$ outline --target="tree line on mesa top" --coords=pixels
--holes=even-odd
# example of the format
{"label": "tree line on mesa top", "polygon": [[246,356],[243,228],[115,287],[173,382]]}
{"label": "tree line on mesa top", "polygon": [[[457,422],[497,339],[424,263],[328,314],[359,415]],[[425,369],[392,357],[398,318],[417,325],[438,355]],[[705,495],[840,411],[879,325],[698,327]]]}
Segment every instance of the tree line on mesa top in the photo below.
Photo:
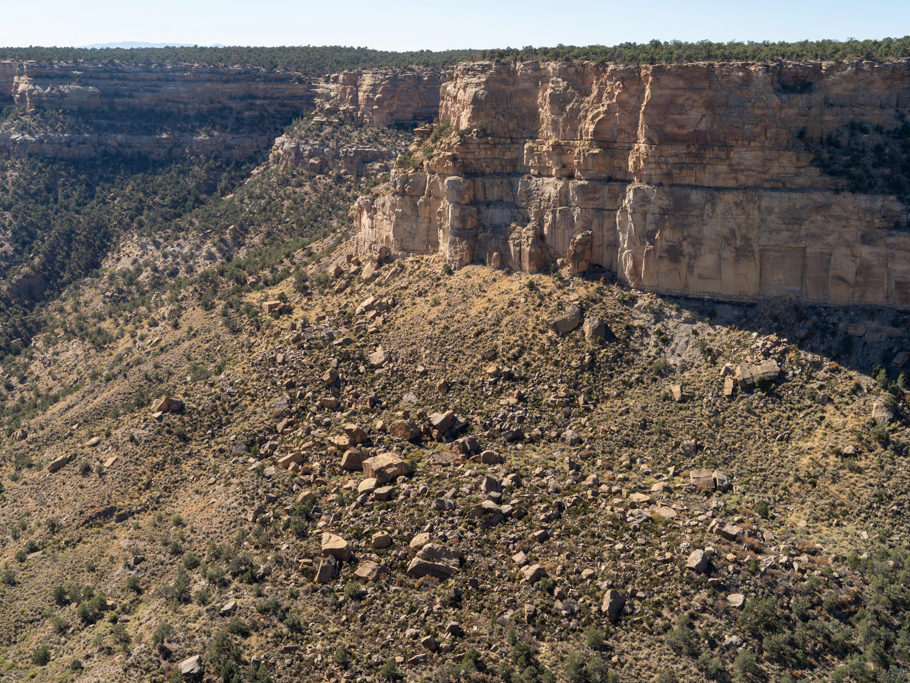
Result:
{"label": "tree line on mesa top", "polygon": [[443,67],[466,61],[487,60],[589,60],[602,63],[633,64],[678,63],[706,61],[735,62],[846,60],[901,60],[910,58],[910,36],[877,40],[828,40],[789,42],[690,42],[653,40],[647,43],[625,43],[614,45],[532,47],[477,50],[417,51],[394,52],[344,46],[252,47],[84,48],[33,47],[21,48],[0,48],[0,59],[25,61],[103,63],[113,65],[198,65],[212,67],[240,66],[268,70],[292,71],[308,78],[346,70],[405,66]]}

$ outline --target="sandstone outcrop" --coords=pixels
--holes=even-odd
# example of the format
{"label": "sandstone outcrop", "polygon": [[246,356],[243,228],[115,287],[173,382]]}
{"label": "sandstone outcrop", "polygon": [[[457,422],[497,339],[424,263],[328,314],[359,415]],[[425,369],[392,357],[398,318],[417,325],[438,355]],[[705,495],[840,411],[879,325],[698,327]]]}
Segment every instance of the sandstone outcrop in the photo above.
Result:
{"label": "sandstone outcrop", "polygon": [[418,68],[406,70],[396,69],[384,69],[349,71],[334,74],[327,79],[325,89],[329,95],[319,110],[326,116],[350,115],[369,125],[383,126],[411,124],[431,121],[437,116],[442,82],[442,73],[440,69]]}
{"label": "sandstone outcrop", "polygon": [[309,144],[306,140],[300,140],[280,135],[275,141],[271,154],[271,161],[282,168],[304,168],[316,174],[332,170],[339,170],[352,174],[362,174],[367,166],[378,162],[388,168],[400,151],[376,147],[360,146],[346,146],[335,148]]}
{"label": "sandstone outcrop", "polygon": [[894,228],[907,224],[907,209],[900,197],[867,189],[875,183],[851,183],[820,161],[819,146],[853,125],[871,131],[897,130],[910,100],[910,64],[899,62],[749,64],[745,63],[619,67],[589,63],[462,63],[440,90],[439,121],[451,131],[433,147],[415,141],[410,158],[417,161],[394,171],[388,184],[352,208],[361,252],[385,246],[398,255],[438,253],[454,266],[477,262],[536,271],[567,255],[574,270],[598,265],[638,288],[674,294],[746,300],[783,295],[816,302],[843,304],[868,303],[910,308],[910,232]]}

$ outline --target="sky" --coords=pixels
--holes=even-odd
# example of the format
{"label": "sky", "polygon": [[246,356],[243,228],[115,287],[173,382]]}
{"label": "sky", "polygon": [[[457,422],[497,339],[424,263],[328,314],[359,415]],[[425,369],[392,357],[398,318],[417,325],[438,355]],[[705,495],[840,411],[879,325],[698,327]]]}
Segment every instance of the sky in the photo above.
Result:
{"label": "sky", "polygon": [[910,34],[910,0],[805,0],[722,1],[708,0],[597,1],[583,0],[449,0],[445,2],[400,2],[391,0],[131,0],[18,0],[4,3],[0,25],[0,46],[74,46],[131,41],[208,45],[343,45],[395,50],[581,45],[662,40],[763,41],[899,37]]}

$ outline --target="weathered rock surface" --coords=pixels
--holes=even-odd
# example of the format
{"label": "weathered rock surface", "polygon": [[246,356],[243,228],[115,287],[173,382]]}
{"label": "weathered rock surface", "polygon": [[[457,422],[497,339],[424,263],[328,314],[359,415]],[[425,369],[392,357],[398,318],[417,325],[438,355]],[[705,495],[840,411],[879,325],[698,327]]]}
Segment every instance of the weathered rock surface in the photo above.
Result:
{"label": "weathered rock surface", "polygon": [[442,80],[442,71],[438,69],[416,68],[407,70],[393,69],[384,69],[348,71],[330,76],[323,87],[330,95],[327,101],[319,107],[322,114],[329,116],[350,115],[369,125],[384,126],[432,121],[437,116]]}
{"label": "weathered rock surface", "polygon": [[352,557],[352,551],[349,542],[337,535],[329,533],[323,533],[321,540],[321,551],[324,556],[333,557],[339,560],[346,561]]}
{"label": "weathered rock surface", "polygon": [[370,478],[375,478],[380,484],[395,479],[400,476],[405,476],[411,472],[412,468],[408,462],[391,454],[385,453],[364,460],[362,464],[365,477]]}
{"label": "weathered rock surface", "polygon": [[458,570],[460,563],[460,553],[456,550],[436,544],[430,543],[423,546],[407,566],[407,574],[414,578],[421,578],[425,576],[430,576],[440,579],[446,579]]}
{"label": "weathered rock surface", "polygon": [[905,206],[893,195],[855,192],[817,164],[813,146],[854,121],[894,130],[910,93],[910,65],[903,63],[696,64],[624,67],[605,65],[525,62],[461,64],[441,89],[439,120],[455,130],[417,170],[396,169],[385,191],[361,198],[352,210],[362,252],[387,247],[397,254],[438,253],[454,266],[479,261],[535,272],[567,253],[572,270],[602,266],[636,287],[666,293],[748,300],[783,295],[836,304],[870,303],[910,308],[910,232],[890,229],[905,216]]}
{"label": "weathered rock surface", "polygon": [[318,173],[334,170],[339,170],[352,174],[362,174],[366,166],[379,162],[392,162],[400,151],[376,147],[355,145],[351,146],[341,146],[336,148],[310,144],[306,141],[286,136],[276,138],[270,154],[271,161],[282,168],[303,168]]}

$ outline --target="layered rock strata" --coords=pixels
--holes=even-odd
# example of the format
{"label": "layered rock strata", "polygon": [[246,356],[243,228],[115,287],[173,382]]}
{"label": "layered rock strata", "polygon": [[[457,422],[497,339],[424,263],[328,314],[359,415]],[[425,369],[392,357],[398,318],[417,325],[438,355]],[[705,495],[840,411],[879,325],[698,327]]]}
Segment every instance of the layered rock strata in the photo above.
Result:
{"label": "layered rock strata", "polygon": [[[481,261],[535,272],[569,254],[574,268],[601,266],[636,287],[665,293],[737,299],[790,295],[817,302],[844,304],[863,303],[910,307],[910,232],[893,228],[907,225],[907,208],[897,195],[852,191],[842,173],[823,166],[814,147],[850,125],[881,132],[899,128],[910,105],[910,65],[903,63],[698,64],[630,67],[608,65],[528,62],[515,64],[481,63],[459,65],[442,88],[438,119],[454,132],[442,141],[415,143],[407,160],[378,193],[360,199],[351,212],[358,227],[357,246],[366,252],[384,245],[399,254],[439,253],[454,266]],[[898,174],[900,169],[880,169],[885,174]]]}
{"label": "layered rock strata", "polygon": [[16,106],[35,112],[47,111],[53,123],[43,126],[41,120],[20,131],[15,120],[8,121],[0,134],[0,153],[70,159],[85,159],[111,153],[163,158],[191,153],[241,158],[268,149],[278,129],[315,105],[316,87],[292,73],[246,68],[219,68],[198,66],[40,63],[0,61],[0,106]]}
{"label": "layered rock strata", "polygon": [[349,115],[368,125],[384,126],[413,124],[432,121],[438,114],[441,87],[443,79],[441,70],[424,68],[404,69],[381,69],[343,72],[329,77],[325,86],[328,96],[319,109],[327,116]]}
{"label": "layered rock strata", "polygon": [[195,65],[140,65],[89,63],[84,64],[21,62],[0,62],[0,105],[13,104],[28,108],[140,110],[177,112],[188,115],[222,110],[245,112],[263,109],[292,115],[313,105],[316,90],[312,84],[293,73],[241,67],[207,67]]}
{"label": "layered rock strata", "polygon": [[331,170],[339,170],[351,174],[361,175],[369,165],[380,165],[385,169],[389,168],[391,163],[398,155],[398,151],[372,146],[343,146],[336,148],[310,144],[305,140],[299,140],[284,135],[275,139],[270,158],[273,163],[283,168],[304,168],[316,174]]}

